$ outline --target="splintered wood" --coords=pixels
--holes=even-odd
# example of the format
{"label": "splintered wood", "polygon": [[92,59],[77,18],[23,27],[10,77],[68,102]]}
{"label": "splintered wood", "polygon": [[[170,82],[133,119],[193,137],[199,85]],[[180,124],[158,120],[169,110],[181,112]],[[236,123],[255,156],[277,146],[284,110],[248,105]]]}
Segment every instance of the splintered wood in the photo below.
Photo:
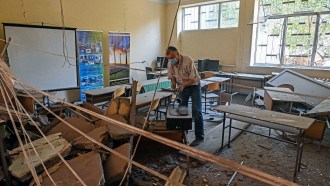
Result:
{"label": "splintered wood", "polygon": [[[112,155],[111,154],[104,164],[105,178],[107,183],[112,183],[121,180],[125,173],[125,169],[127,168],[128,164],[126,161],[116,156]],[[114,150],[116,151],[127,157],[130,157],[130,151],[131,145],[128,143],[125,144],[115,149]]]}
{"label": "splintered wood", "polygon": [[[172,172],[169,178],[171,178],[169,179],[175,183],[180,183],[182,184],[184,180],[187,173],[185,170],[181,170],[180,167],[177,166]],[[175,186],[175,184],[173,184],[167,181],[165,185],[166,186]]]}
{"label": "splintered wood", "polygon": [[[24,149],[28,152],[32,161],[34,167],[36,167],[36,170],[42,170],[42,165],[38,157],[39,156],[46,166],[48,164],[53,164],[60,160],[57,156],[57,153],[60,153],[64,157],[68,155],[71,149],[71,145],[63,138],[62,138],[60,133],[57,133],[46,137],[55,148],[54,149],[47,143],[46,139],[42,138],[34,141],[32,143],[36,150],[38,155],[37,156],[33,150],[31,145],[29,144],[24,145]],[[10,157],[13,159],[12,164],[9,166],[9,170],[12,175],[22,181],[28,180],[31,176],[30,170],[24,158],[23,153],[20,147],[9,152]]]}
{"label": "splintered wood", "polygon": [[[83,180],[88,186],[91,185],[91,186],[104,185],[105,181],[103,171],[101,159],[99,154],[95,152],[90,152],[88,153],[79,155],[75,158],[67,161],[68,163]],[[50,174],[56,184],[66,186],[80,186],[82,185],[67,167],[61,163],[60,163],[55,165],[49,169]],[[42,178],[41,185],[46,186],[53,185],[51,181],[44,172],[41,176]],[[33,181],[30,185],[36,185]]]}
{"label": "splintered wood", "polygon": [[[47,132],[47,135],[53,134],[61,132],[62,133],[62,137],[66,139],[67,141],[72,142],[77,138],[81,136],[79,133],[73,130],[62,122],[58,123],[60,124],[57,124]],[[83,120],[76,117],[72,117],[70,118],[64,119],[73,126],[80,129],[82,132],[87,133],[96,128],[95,127],[93,124]]]}

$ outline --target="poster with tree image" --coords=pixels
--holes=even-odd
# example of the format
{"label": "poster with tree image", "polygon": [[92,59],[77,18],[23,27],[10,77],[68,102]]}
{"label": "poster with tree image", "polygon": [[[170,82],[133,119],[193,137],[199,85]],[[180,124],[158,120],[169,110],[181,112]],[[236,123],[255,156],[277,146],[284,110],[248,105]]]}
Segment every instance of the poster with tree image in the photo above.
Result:
{"label": "poster with tree image", "polygon": [[125,84],[129,83],[130,71],[129,69],[130,65],[130,33],[110,32],[108,42],[109,40],[109,65],[110,81],[110,86],[116,85]]}

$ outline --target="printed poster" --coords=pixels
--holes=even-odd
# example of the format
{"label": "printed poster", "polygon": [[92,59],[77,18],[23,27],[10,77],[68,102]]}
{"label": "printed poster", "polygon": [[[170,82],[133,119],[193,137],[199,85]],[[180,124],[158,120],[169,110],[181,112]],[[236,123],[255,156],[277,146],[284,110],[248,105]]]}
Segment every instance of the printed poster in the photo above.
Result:
{"label": "printed poster", "polygon": [[84,91],[99,88],[103,88],[104,84],[103,67],[103,58],[102,37],[103,33],[99,31],[94,31],[78,30],[77,33],[78,56],[79,62],[80,84],[81,94],[81,101],[86,102],[86,96]]}
{"label": "printed poster", "polygon": [[129,83],[130,71],[129,69],[130,65],[130,33],[109,32],[109,49],[110,77],[110,86],[116,85],[125,84]]}

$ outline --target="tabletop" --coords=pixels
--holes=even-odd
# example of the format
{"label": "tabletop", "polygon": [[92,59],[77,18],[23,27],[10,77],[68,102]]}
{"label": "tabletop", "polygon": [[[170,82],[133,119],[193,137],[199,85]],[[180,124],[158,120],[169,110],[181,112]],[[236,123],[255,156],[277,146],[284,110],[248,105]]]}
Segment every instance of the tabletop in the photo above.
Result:
{"label": "tabletop", "polygon": [[[148,105],[152,102],[154,93],[154,91],[150,91],[152,92],[142,93],[144,94],[138,94],[136,97],[136,104],[137,108],[140,108]],[[167,92],[157,91],[155,97],[155,99],[163,99],[169,97],[171,97],[173,93]],[[131,99],[131,97],[128,97],[128,99]]]}
{"label": "tabletop", "polygon": [[[300,96],[293,94],[289,94],[294,92],[287,88],[277,87],[264,87],[265,90],[273,101],[277,101],[290,102],[304,103],[305,102]],[[280,91],[282,92],[277,92]],[[289,93],[286,93],[287,92]]]}
{"label": "tabletop", "polygon": [[304,117],[288,114],[272,111],[267,110],[263,110],[256,108],[241,105],[237,105],[234,104],[227,106],[219,106],[214,109],[216,110],[244,117],[258,120],[267,122],[284,126],[296,128],[297,129],[306,130],[312,125],[315,120],[315,119]]}
{"label": "tabletop", "polygon": [[208,78],[200,80],[201,87],[203,87],[210,84],[215,83],[221,83],[227,81],[231,80],[229,79],[231,78],[217,77],[211,77],[209,78]]}
{"label": "tabletop", "polygon": [[125,84],[121,85],[118,85],[107,87],[96,89],[90,90],[86,90],[85,92],[86,94],[94,96],[106,94],[115,92],[115,91],[123,86],[125,86],[127,88],[131,87],[131,85]]}
{"label": "tabletop", "polygon": [[320,115],[324,114],[326,115],[330,113],[330,97],[326,99],[316,106],[311,110],[306,114],[308,115]]}

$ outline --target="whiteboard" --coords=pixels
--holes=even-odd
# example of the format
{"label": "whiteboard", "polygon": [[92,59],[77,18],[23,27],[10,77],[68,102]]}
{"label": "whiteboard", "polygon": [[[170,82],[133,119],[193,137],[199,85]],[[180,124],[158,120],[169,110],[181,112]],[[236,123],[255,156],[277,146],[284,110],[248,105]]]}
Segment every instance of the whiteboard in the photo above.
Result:
{"label": "whiteboard", "polygon": [[[78,88],[78,76],[76,56],[76,33],[75,29],[66,29],[65,32],[67,53],[70,58],[67,62],[63,56],[63,31],[61,27],[43,27],[26,25],[8,24],[4,24],[5,35],[7,39],[11,36],[11,43],[7,50],[10,68],[11,68],[17,79],[30,84],[35,87],[41,90],[61,90],[74,88]],[[58,54],[62,56],[53,55],[48,53]]]}

